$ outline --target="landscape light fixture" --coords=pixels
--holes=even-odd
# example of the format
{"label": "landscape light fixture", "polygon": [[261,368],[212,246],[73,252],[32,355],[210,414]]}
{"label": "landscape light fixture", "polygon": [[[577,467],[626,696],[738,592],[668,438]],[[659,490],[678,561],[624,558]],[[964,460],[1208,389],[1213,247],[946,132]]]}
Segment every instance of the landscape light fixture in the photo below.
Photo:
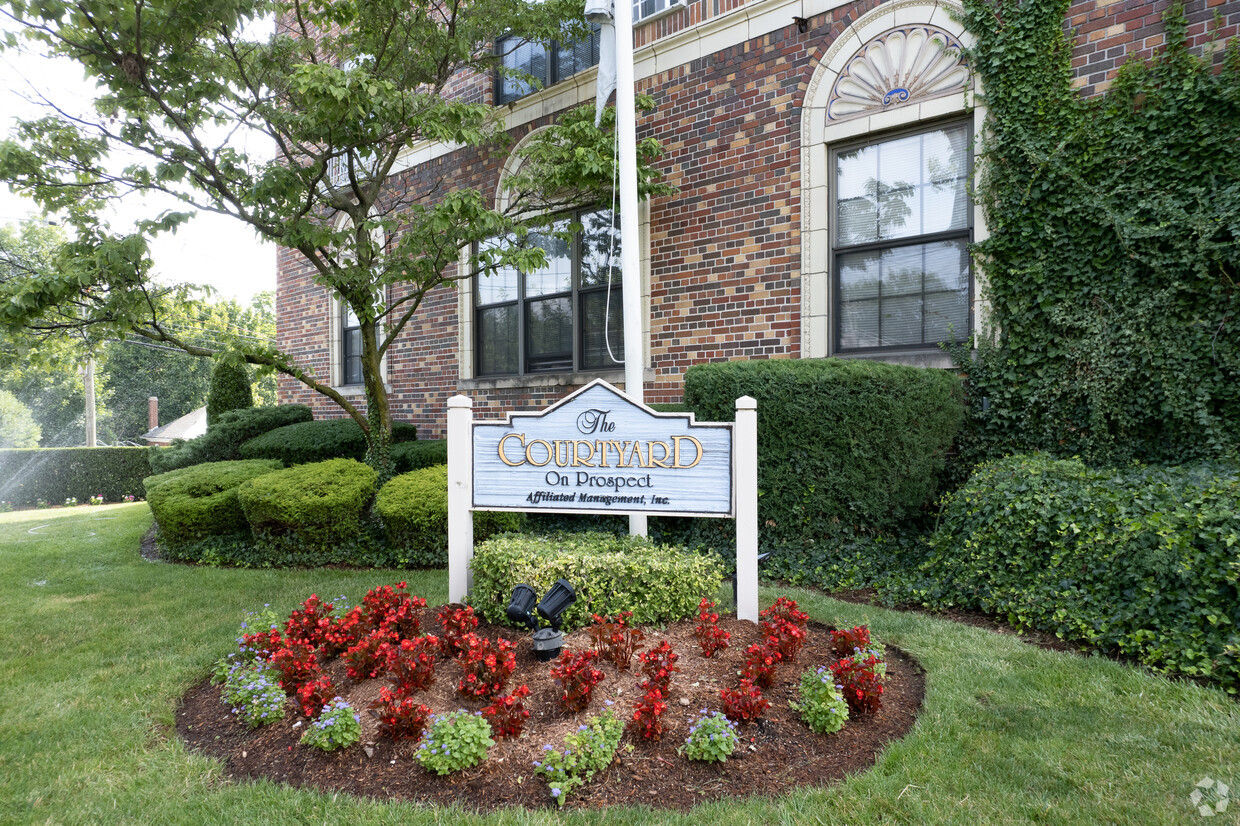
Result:
{"label": "landscape light fixture", "polygon": [[[505,614],[512,623],[522,624],[534,631],[533,640],[534,653],[538,662],[547,662],[558,657],[563,647],[561,628],[564,613],[576,600],[576,592],[567,580],[559,579],[535,606],[536,593],[531,586],[521,583],[515,587]],[[551,627],[539,628],[538,617],[542,617]]]}
{"label": "landscape light fixture", "polygon": [[575,590],[567,580],[560,578],[547,592],[537,606],[537,613],[549,622],[553,629],[559,630],[563,621],[563,614],[576,600]]}
{"label": "landscape light fixture", "polygon": [[511,622],[525,625],[532,631],[538,630],[538,621],[534,614],[534,610],[537,599],[537,595],[533,588],[523,583],[515,586],[509,605],[506,610],[506,615]]}

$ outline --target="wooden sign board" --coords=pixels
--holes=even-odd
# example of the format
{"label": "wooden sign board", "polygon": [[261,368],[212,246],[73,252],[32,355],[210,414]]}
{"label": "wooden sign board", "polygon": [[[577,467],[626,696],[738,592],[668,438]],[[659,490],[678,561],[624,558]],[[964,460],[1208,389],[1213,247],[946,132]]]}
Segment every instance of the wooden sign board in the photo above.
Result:
{"label": "wooden sign board", "polygon": [[478,510],[509,510],[611,514],[641,513],[686,516],[733,517],[732,424],[697,424],[692,414],[660,413],[630,399],[608,383],[599,379],[539,413],[511,413],[504,422],[474,422],[473,427],[473,509]]}
{"label": "wooden sign board", "polygon": [[542,412],[509,414],[505,421],[474,422],[471,399],[460,394],[448,400],[449,600],[462,602],[472,589],[473,510],[490,510],[715,517],[735,517],[737,531],[737,618],[758,621],[757,530],[757,404],[750,396],[736,399],[736,423],[696,423],[692,414],[659,413],[629,398],[602,380],[595,381]]}

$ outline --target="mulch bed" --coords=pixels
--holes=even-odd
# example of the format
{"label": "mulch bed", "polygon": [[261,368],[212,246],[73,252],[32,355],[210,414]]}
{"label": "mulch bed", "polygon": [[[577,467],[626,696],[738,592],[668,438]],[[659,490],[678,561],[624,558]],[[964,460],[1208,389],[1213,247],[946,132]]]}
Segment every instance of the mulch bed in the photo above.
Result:
{"label": "mulch bed", "polygon": [[[688,760],[676,752],[702,708],[720,709],[719,689],[735,687],[747,645],[759,640],[755,625],[721,618],[719,625],[732,633],[731,647],[709,659],[702,657],[693,632],[695,623],[684,621],[662,629],[646,629],[645,648],[667,640],[680,656],[671,686],[663,740],[652,744],[627,730],[613,765],[569,800],[565,807],[592,809],[624,804],[684,810],[706,801],[753,795],[776,795],[801,786],[823,786],[872,766],[884,745],[905,735],[914,723],[924,698],[925,676],[918,663],[900,650],[887,646],[888,672],[881,711],[852,717],[841,731],[826,736],[811,732],[788,705],[796,696],[801,672],[833,661],[826,625],[810,622],[807,642],[795,663],[781,666],[775,686],[764,693],[772,703],[765,719],[741,728],[741,746],[725,764],[707,764]],[[527,684],[531,693],[524,703],[531,714],[521,739],[498,741],[480,766],[443,778],[426,771],[412,758],[417,745],[377,737],[377,721],[362,711],[362,744],[338,753],[326,753],[298,744],[307,723],[290,701],[284,720],[251,732],[221,702],[219,687],[204,683],[189,691],[176,715],[177,732],[192,749],[224,760],[226,776],[240,780],[257,778],[374,798],[461,805],[484,812],[517,805],[538,810],[554,806],[544,780],[532,770],[546,743],[562,749],[564,736],[604,709],[604,700],[612,699],[617,715],[628,721],[639,694],[640,664],[636,657],[628,672],[606,663],[599,666],[606,674],[586,711],[568,716],[559,711],[548,665],[535,661],[530,635],[504,628],[481,626],[477,632],[494,640],[501,635],[517,643],[517,669],[508,687]],[[438,712],[480,709],[486,702],[463,699],[454,691],[462,669],[453,661],[440,661],[435,684],[418,699]],[[362,709],[377,696],[383,680],[349,681],[338,659],[325,667],[333,682],[355,709]],[[566,649],[581,650],[592,644],[584,630],[566,636]],[[423,629],[438,628],[432,611],[424,611]]]}

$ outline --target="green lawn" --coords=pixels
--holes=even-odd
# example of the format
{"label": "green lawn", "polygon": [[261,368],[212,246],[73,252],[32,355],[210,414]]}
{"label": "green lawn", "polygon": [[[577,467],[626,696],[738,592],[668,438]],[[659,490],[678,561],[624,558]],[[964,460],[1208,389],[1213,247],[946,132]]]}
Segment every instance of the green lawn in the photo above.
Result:
{"label": "green lawn", "polygon": [[[149,510],[140,504],[0,514],[0,699],[0,823],[531,823],[535,822],[732,824],[903,823],[1201,823],[1187,799],[1195,783],[1206,775],[1240,788],[1240,706],[1215,691],[1156,678],[1108,660],[1042,651],[1012,638],[923,617],[837,602],[808,591],[789,591],[815,618],[828,623],[869,623],[879,637],[916,655],[928,672],[926,707],[912,734],[887,750],[873,770],[829,789],[803,789],[778,799],[707,805],[683,816],[637,809],[590,813],[513,811],[489,816],[328,796],[263,782],[239,784],[222,779],[220,764],[188,753],[171,732],[178,695],[206,676],[212,662],[229,650],[242,614],[267,602],[284,614],[312,592],[357,601],[368,588],[402,578],[433,604],[447,597],[444,573],[214,570],[145,562],[138,554],[138,538],[150,523]],[[1237,822],[1239,799],[1229,812],[1208,822]],[[764,589],[764,605],[777,595]]]}

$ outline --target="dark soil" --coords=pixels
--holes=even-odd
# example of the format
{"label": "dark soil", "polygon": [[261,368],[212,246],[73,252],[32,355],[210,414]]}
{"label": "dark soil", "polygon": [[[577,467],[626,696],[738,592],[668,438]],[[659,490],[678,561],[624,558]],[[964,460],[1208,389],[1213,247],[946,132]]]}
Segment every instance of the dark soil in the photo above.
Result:
{"label": "dark soil", "polygon": [[[775,686],[764,693],[772,704],[764,719],[741,728],[741,746],[725,764],[707,764],[689,760],[676,752],[702,709],[720,710],[719,689],[735,687],[745,648],[759,639],[755,625],[725,618],[719,624],[732,633],[731,647],[709,659],[702,657],[690,621],[648,631],[644,645],[651,648],[666,639],[680,656],[663,720],[667,730],[660,742],[650,743],[627,730],[613,765],[565,804],[572,809],[632,805],[684,810],[704,801],[753,795],[776,795],[802,785],[824,786],[870,767],[886,744],[908,733],[922,705],[926,675],[912,658],[891,646],[887,648],[888,673],[880,711],[851,717],[842,730],[830,735],[813,734],[791,708],[802,671],[833,662],[826,626],[810,622],[808,639],[796,662],[781,666]],[[532,770],[546,743],[561,749],[564,736],[604,709],[609,698],[621,719],[630,720],[639,695],[640,664],[636,657],[627,672],[607,663],[600,666],[606,675],[586,711],[568,716],[559,711],[548,665],[535,661],[529,634],[485,626],[478,632],[493,639],[502,635],[517,642],[517,668],[509,687],[527,683],[531,692],[525,707],[532,712],[522,738],[498,741],[480,766],[443,778],[426,771],[412,758],[417,744],[380,739],[375,719],[362,712],[362,744],[337,753],[323,753],[298,743],[307,723],[290,701],[283,721],[251,732],[222,704],[218,687],[205,683],[189,691],[176,715],[178,733],[193,749],[224,760],[226,775],[235,779],[264,778],[296,785],[375,798],[464,805],[483,812],[516,805],[535,809],[554,806],[544,779]],[[438,712],[481,709],[485,702],[463,699],[454,691],[462,670],[453,660],[439,662],[436,682],[419,700]],[[336,659],[325,668],[339,691],[358,710],[377,696],[382,680],[353,683],[344,675],[344,663]],[[578,651],[591,645],[585,630],[566,635],[566,648]],[[422,624],[426,630],[437,627],[429,610]]]}

